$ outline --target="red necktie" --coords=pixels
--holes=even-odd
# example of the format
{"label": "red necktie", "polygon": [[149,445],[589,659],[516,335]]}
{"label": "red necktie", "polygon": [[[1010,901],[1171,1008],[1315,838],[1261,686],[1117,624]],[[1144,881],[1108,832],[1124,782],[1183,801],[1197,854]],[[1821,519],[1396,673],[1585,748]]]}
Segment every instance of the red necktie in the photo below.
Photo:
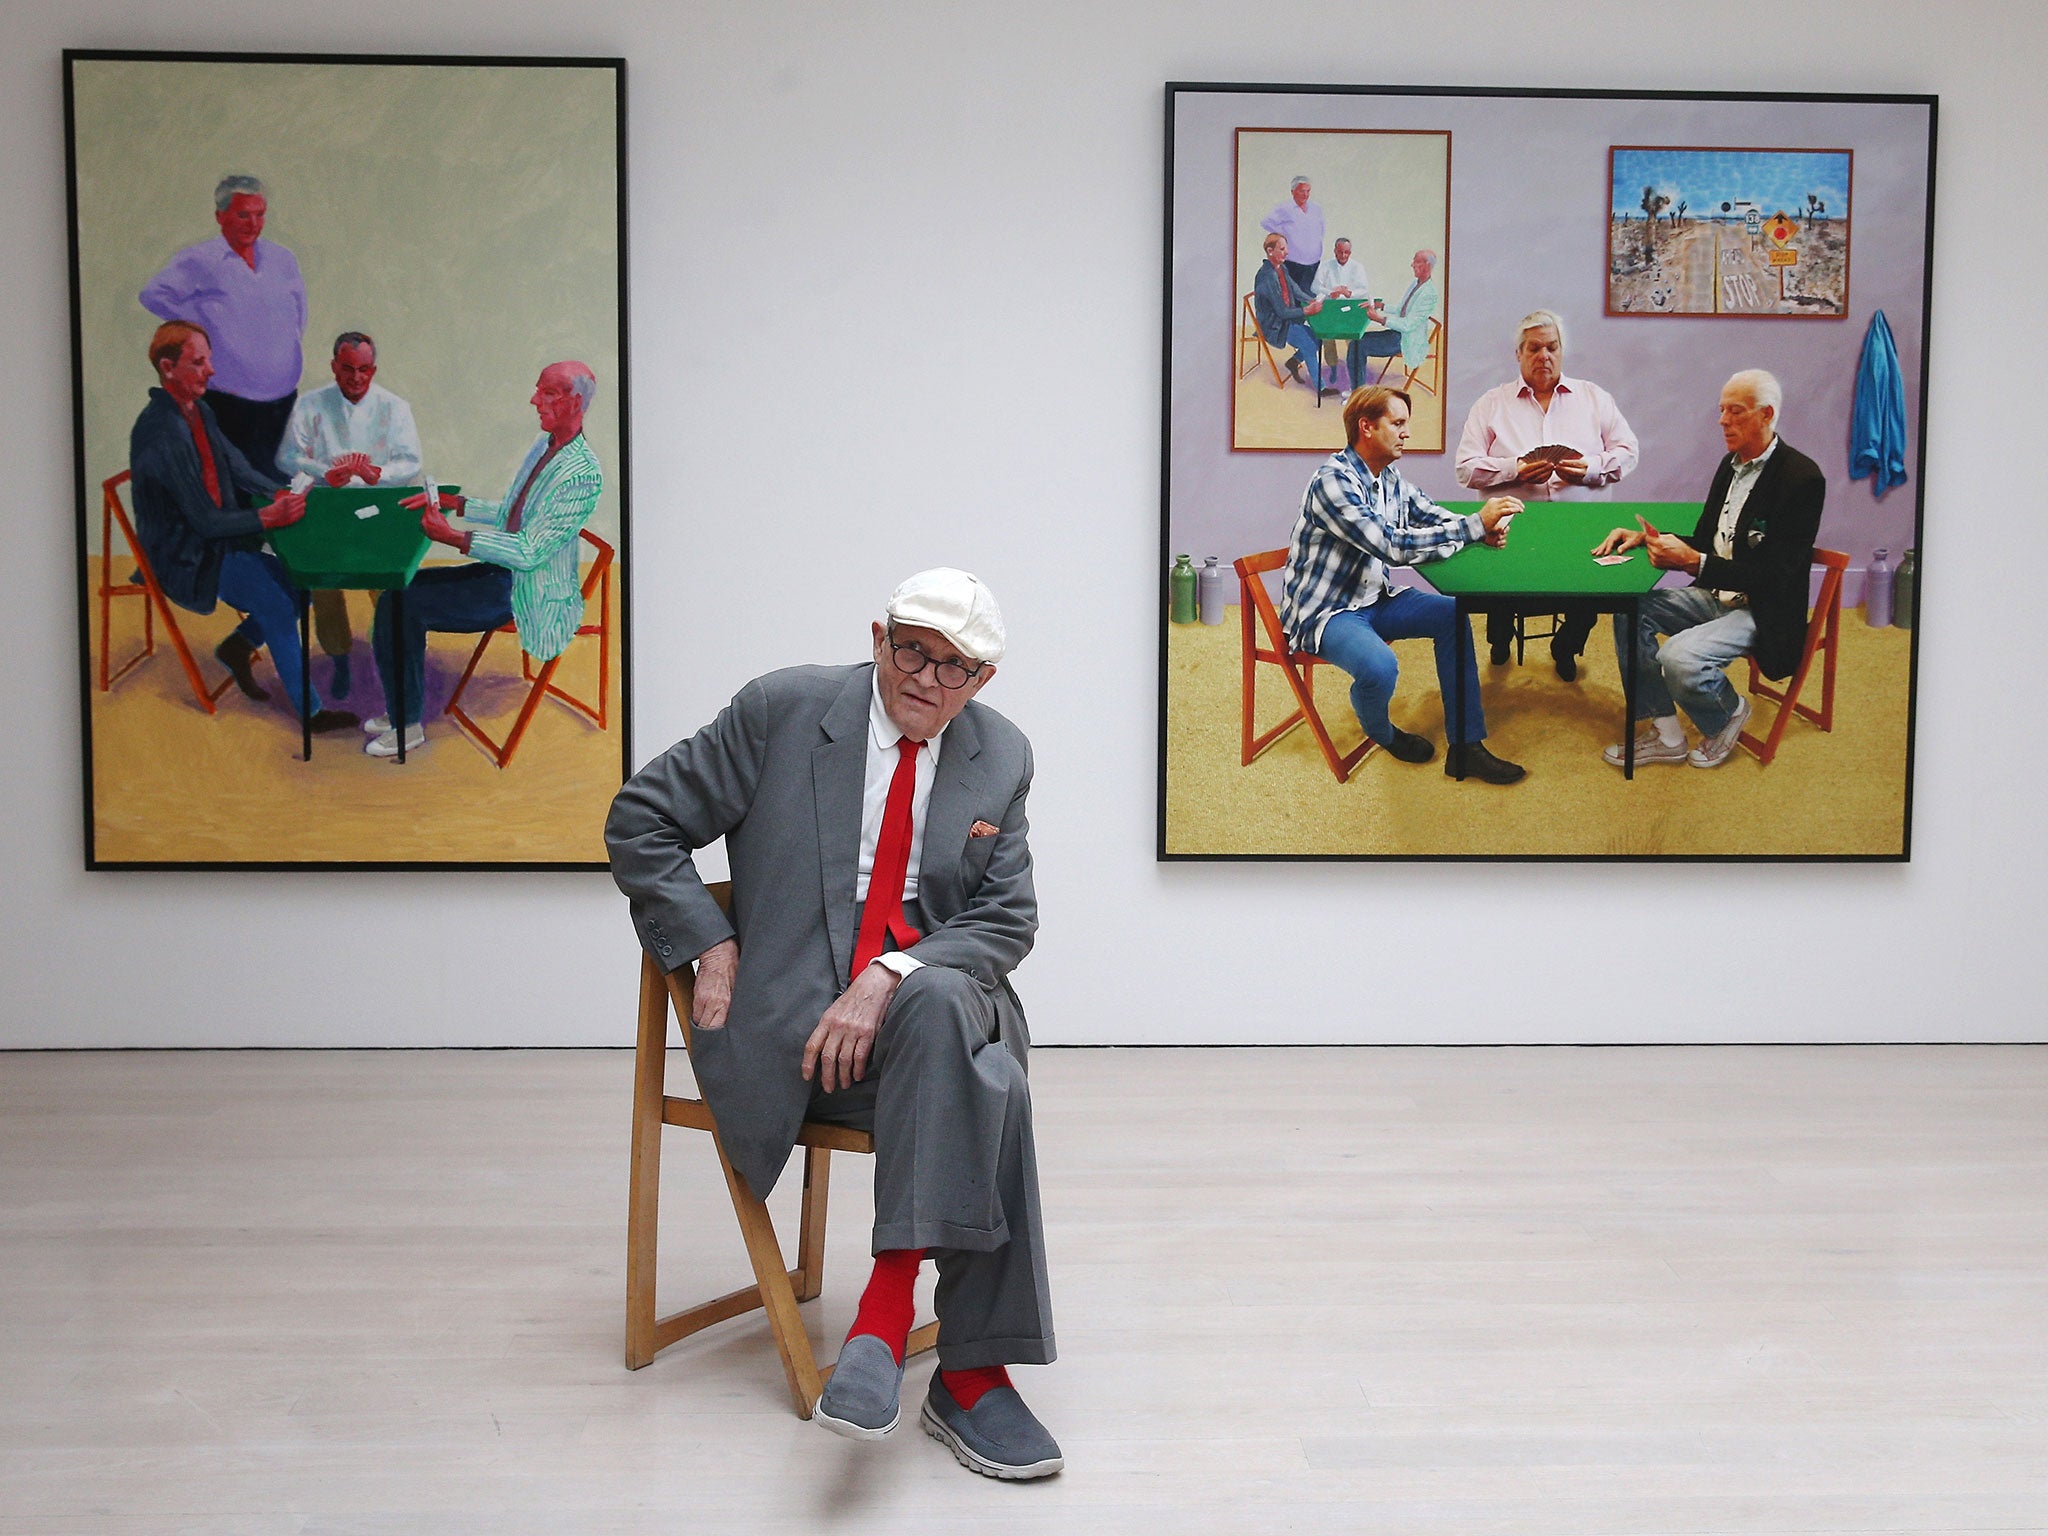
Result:
{"label": "red necktie", "polygon": [[196,405],[181,408],[194,441],[201,467],[204,485],[215,506],[224,506],[216,465],[204,423]]}
{"label": "red necktie", "polygon": [[883,951],[885,936],[894,939],[898,949],[907,948],[922,937],[905,920],[902,903],[912,839],[912,797],[915,784],[917,755],[924,743],[905,738],[899,740],[899,760],[892,776],[874,856],[867,895],[854,954],[850,978],[858,977]]}

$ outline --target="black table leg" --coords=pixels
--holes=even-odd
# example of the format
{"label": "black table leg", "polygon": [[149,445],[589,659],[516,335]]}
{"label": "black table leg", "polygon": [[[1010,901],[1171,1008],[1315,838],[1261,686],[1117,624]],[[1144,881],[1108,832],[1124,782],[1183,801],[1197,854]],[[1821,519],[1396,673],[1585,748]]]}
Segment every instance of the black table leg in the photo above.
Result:
{"label": "black table leg", "polygon": [[397,735],[396,761],[400,765],[405,764],[407,728],[404,718],[406,711],[406,686],[404,662],[408,653],[405,640],[404,587],[393,588],[393,617],[392,640],[395,663],[393,667],[396,697],[392,722]]}
{"label": "black table leg", "polygon": [[1322,341],[1318,337],[1314,350],[1315,374],[1315,401],[1317,409],[1321,410],[1323,387],[1323,376],[1321,356]]}
{"label": "black table leg", "polygon": [[1624,725],[1624,780],[1632,780],[1635,756],[1636,719],[1634,714],[1637,691],[1637,661],[1639,618],[1639,598],[1631,596],[1627,601],[1626,663],[1624,673],[1625,720]]}
{"label": "black table leg", "polygon": [[1463,782],[1466,754],[1457,753],[1455,732],[1462,729],[1466,689],[1465,670],[1466,650],[1470,642],[1469,607],[1466,597],[1460,595],[1455,598],[1454,663],[1454,682],[1455,716],[1446,722],[1446,751],[1455,761],[1454,779]]}
{"label": "black table leg", "polygon": [[312,741],[310,697],[311,686],[310,653],[311,642],[310,603],[310,591],[300,587],[297,591],[301,666],[300,712],[302,725],[302,760],[310,762]]}

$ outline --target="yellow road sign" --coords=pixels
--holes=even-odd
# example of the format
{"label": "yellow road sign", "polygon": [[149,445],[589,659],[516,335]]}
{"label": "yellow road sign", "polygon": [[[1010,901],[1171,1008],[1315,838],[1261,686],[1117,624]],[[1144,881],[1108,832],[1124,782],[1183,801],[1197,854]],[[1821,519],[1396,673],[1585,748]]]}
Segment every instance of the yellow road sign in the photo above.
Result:
{"label": "yellow road sign", "polygon": [[1771,267],[1787,267],[1797,264],[1798,254],[1796,250],[1788,249],[1779,249],[1766,252],[1768,262]]}

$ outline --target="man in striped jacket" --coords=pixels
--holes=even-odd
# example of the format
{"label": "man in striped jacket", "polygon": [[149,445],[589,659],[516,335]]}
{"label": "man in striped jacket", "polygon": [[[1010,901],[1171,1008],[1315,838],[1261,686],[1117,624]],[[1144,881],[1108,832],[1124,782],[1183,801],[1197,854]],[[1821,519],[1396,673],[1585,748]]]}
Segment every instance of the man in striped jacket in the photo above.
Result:
{"label": "man in striped jacket", "polygon": [[[566,650],[583,618],[578,564],[578,536],[597,506],[603,483],[601,467],[583,435],[584,415],[596,392],[595,374],[582,362],[562,361],[542,370],[532,399],[541,429],[500,502],[441,492],[439,507],[429,507],[424,493],[402,503],[422,512],[422,529],[430,538],[472,556],[476,564],[422,568],[404,595],[404,632],[393,639],[393,594],[380,597],[373,625],[373,647],[387,702],[397,696],[397,667],[404,666],[407,753],[425,744],[421,716],[425,643],[428,632],[484,633],[512,621],[524,652],[541,663]],[[386,716],[367,721],[366,753],[380,757],[397,755],[399,723]],[[469,525],[457,530],[446,518],[451,511]]]}

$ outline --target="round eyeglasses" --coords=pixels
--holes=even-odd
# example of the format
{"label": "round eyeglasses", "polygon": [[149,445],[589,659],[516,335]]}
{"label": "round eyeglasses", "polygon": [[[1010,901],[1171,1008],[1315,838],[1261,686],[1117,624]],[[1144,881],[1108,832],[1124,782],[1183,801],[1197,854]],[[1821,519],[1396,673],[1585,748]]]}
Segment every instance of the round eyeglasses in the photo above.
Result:
{"label": "round eyeglasses", "polygon": [[954,660],[939,661],[914,643],[896,641],[893,626],[887,631],[895,668],[906,675],[918,675],[928,666],[933,668],[936,679],[941,687],[950,691],[962,689],[980,676],[986,664],[979,664],[971,670]]}

